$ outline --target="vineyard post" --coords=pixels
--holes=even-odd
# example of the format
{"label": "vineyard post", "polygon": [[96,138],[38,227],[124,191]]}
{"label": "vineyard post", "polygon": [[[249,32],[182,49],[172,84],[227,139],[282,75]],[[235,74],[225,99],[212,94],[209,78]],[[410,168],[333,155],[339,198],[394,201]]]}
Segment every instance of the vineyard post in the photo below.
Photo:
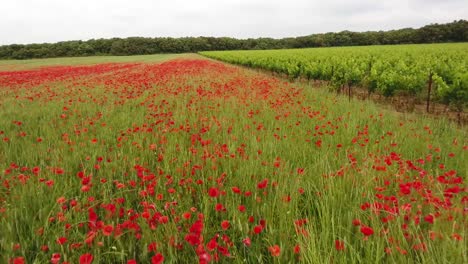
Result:
{"label": "vineyard post", "polygon": [[348,83],[348,90],[349,102],[351,99],[351,83]]}
{"label": "vineyard post", "polygon": [[433,74],[431,70],[429,74],[428,86],[427,101],[426,108],[426,112],[429,113],[430,103],[430,97],[432,86],[432,80]]}
{"label": "vineyard post", "polygon": [[[371,75],[373,63],[372,64],[373,60],[373,57],[371,57],[370,61],[369,59],[369,63],[368,67],[369,65],[367,76],[369,79],[369,80],[371,79]],[[368,98],[366,99],[370,100],[372,91],[371,85],[369,82],[368,87]]]}
{"label": "vineyard post", "polygon": [[461,127],[462,123],[462,118],[461,114],[463,110],[460,110],[460,108],[457,112],[457,117],[458,125],[460,125]]}

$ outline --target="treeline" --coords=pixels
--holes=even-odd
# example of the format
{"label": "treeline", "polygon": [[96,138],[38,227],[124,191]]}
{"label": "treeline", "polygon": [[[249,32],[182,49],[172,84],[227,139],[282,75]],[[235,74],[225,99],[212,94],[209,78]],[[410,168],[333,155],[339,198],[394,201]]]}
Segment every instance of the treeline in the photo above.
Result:
{"label": "treeline", "polygon": [[337,33],[327,33],[291,38],[275,39],[271,38],[239,39],[223,37],[150,38],[136,37],[104,39],[93,39],[86,41],[68,41],[55,43],[33,44],[22,45],[16,44],[0,46],[0,59],[19,59],[86,56],[107,55],[139,55],[163,53],[181,53],[218,50],[244,50],[275,49],[342,46],[383,45],[394,44],[408,44],[454,42],[468,42],[468,20],[459,20],[451,23],[441,24],[431,24],[418,29],[406,28],[397,30],[358,32],[344,31]]}

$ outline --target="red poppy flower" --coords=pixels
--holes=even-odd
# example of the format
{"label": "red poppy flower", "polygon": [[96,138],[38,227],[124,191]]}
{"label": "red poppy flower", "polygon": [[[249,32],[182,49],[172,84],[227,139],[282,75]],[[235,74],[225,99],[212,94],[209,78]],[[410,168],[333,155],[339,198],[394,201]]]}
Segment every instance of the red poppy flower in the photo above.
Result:
{"label": "red poppy flower", "polygon": [[208,190],[208,192],[209,196],[215,198],[219,196],[219,192],[218,188],[212,187]]}
{"label": "red poppy flower", "polygon": [[273,245],[275,246],[272,246],[268,248],[271,254],[271,256],[276,257],[280,256],[281,252],[281,250],[279,246],[277,245]]}
{"label": "red poppy flower", "polygon": [[57,239],[56,242],[60,245],[62,245],[66,243],[67,242],[67,238],[63,237],[61,237]]}
{"label": "red poppy flower", "polygon": [[114,229],[112,225],[107,225],[103,227],[102,231],[104,236],[110,236],[112,234],[113,230]]}
{"label": "red poppy flower", "polygon": [[164,262],[164,256],[160,253],[159,253],[155,255],[151,258],[151,264],[160,264]]}
{"label": "red poppy flower", "polygon": [[259,225],[258,225],[253,228],[255,229],[253,229],[255,234],[258,234],[262,232],[263,230],[263,226]]}
{"label": "red poppy flower", "polygon": [[91,264],[93,261],[93,255],[89,253],[84,253],[86,254],[81,255],[79,259],[79,264]]}
{"label": "red poppy flower", "polygon": [[336,240],[335,241],[335,246],[336,250],[341,251],[345,250],[345,245],[344,241]]}
{"label": "red poppy flower", "polygon": [[258,189],[263,189],[267,187],[268,183],[268,179],[265,179],[263,180],[257,184]]}
{"label": "red poppy flower", "polygon": [[360,229],[361,233],[365,236],[368,237],[366,236],[371,236],[374,232],[374,231],[371,227],[363,225],[362,225]]}
{"label": "red poppy flower", "polygon": [[24,264],[26,263],[24,257],[18,257],[14,258],[11,262],[8,263],[17,264]]}
{"label": "red poppy flower", "polygon": [[230,225],[229,221],[225,220],[223,222],[222,220],[221,226],[223,230],[227,230],[230,226]]}

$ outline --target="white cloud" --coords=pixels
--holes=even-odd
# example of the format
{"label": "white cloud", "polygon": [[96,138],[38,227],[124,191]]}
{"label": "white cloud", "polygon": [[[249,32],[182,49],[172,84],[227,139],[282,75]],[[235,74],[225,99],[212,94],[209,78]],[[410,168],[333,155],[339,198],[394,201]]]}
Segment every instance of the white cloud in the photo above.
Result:
{"label": "white cloud", "polygon": [[0,12],[0,44],[53,42],[66,40],[137,36],[153,37],[168,36],[176,37],[187,36],[228,36],[241,38],[256,37],[290,37],[315,33],[346,30],[358,31],[395,29],[405,27],[419,27],[429,23],[441,23],[450,22],[456,19],[467,19],[468,3],[464,0],[448,0],[444,1],[430,0],[396,0],[392,1],[350,0],[346,1],[332,0],[322,1],[308,0],[203,0],[193,1],[173,0],[169,1],[133,0],[4,0]]}

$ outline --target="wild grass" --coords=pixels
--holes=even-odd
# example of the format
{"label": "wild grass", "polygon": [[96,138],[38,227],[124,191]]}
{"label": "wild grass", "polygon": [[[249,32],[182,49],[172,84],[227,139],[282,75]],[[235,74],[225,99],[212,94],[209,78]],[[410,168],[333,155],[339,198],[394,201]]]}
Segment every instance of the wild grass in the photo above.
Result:
{"label": "wild grass", "polygon": [[[408,114],[396,114],[373,104],[340,96],[302,84],[293,84],[248,70],[202,59],[187,58],[158,64],[143,64],[112,74],[75,77],[30,87],[0,86],[0,167],[0,262],[5,263],[22,257],[28,263],[50,263],[54,253],[60,254],[60,262],[78,263],[82,254],[91,253],[95,263],[125,263],[130,260],[148,264],[157,253],[163,254],[166,263],[201,263],[208,258],[223,263],[467,263],[466,176],[468,172],[466,130],[446,121]],[[96,58],[16,62],[18,67],[109,62],[116,58]],[[115,62],[155,62],[175,57],[147,56],[139,58],[117,57]],[[462,178],[460,183],[442,184],[437,178],[445,173],[447,181]],[[204,223],[200,234],[191,230],[198,218]],[[375,233],[367,237],[359,230],[363,226],[370,226]],[[193,232],[200,245],[191,245],[186,237]],[[219,235],[216,248],[212,249],[207,244]],[[276,245],[281,249],[278,257],[269,249]],[[93,221],[89,208],[96,212],[98,223]],[[152,225],[144,216],[145,212],[155,219]],[[424,220],[427,215],[434,215],[433,224]],[[111,234],[105,235],[104,226],[112,226]],[[62,246],[57,241],[61,236],[68,239]],[[400,185],[411,184],[409,194]],[[154,251],[148,246],[154,242],[158,245]],[[222,227],[223,220],[230,223],[227,229]],[[458,185],[458,192],[446,191]],[[258,235],[254,231],[256,226],[262,230]],[[371,208],[361,209],[368,202]],[[352,225],[358,219],[361,225]]]}

